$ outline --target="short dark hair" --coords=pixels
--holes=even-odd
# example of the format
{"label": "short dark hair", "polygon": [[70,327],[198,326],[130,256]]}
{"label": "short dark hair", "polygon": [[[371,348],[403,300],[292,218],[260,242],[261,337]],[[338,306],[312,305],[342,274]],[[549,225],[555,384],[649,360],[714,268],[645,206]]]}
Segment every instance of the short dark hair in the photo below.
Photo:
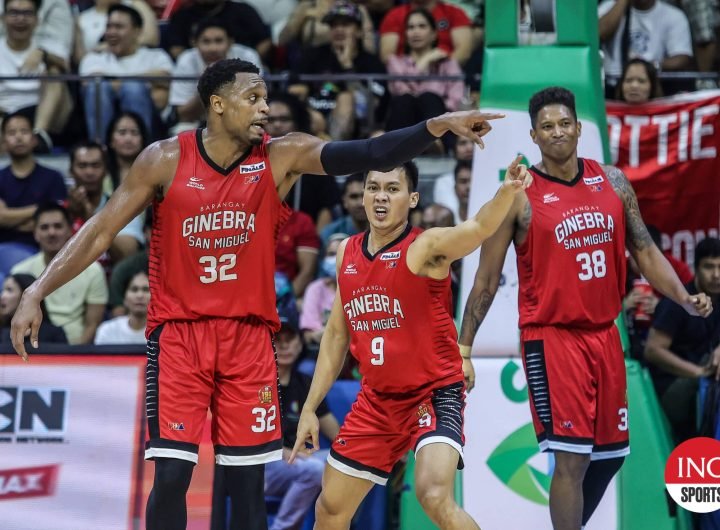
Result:
{"label": "short dark hair", "polygon": [[139,12],[135,9],[127,5],[121,3],[110,5],[107,14],[108,18],[115,12],[123,13],[129,16],[132,24],[135,28],[141,29],[143,26],[143,21],[142,17]]}
{"label": "short dark hair", "polygon": [[[417,165],[412,161],[407,161],[397,166],[393,169],[402,169],[404,175],[405,175],[409,190],[410,193],[417,191],[419,180],[419,171]],[[363,174],[363,186],[367,178],[367,173]]]}
{"label": "short dark hair", "polygon": [[70,162],[71,168],[74,163],[77,152],[81,149],[85,149],[89,150],[94,149],[100,150],[102,157],[103,162],[106,166],[107,164],[105,157],[105,150],[102,144],[92,140],[83,140],[73,145],[69,152]]}
{"label": "short dark hair", "polygon": [[472,171],[472,162],[468,160],[458,160],[456,163],[454,170],[454,178],[457,179],[459,172],[466,169],[470,171]]}
{"label": "short dark hair", "polygon": [[702,260],[708,258],[720,258],[720,239],[711,237],[707,237],[700,241],[695,248],[694,265],[696,272]]}
{"label": "short dark hair", "polygon": [[259,74],[259,68],[250,62],[239,59],[223,59],[207,67],[201,76],[198,82],[197,89],[203,105],[208,108],[211,95],[217,94],[218,91],[227,85],[233,83],[238,73],[250,73]]}
{"label": "short dark hair", "polygon": [[577,122],[577,116],[575,104],[575,96],[571,91],[562,87],[553,86],[544,89],[534,94],[529,101],[529,111],[532,127],[535,128],[537,117],[540,110],[546,106],[556,104],[562,105],[568,108]]}
{"label": "short dark hair", "polygon": [[21,111],[16,111],[18,112],[11,113],[2,118],[2,122],[0,126],[0,131],[5,135],[7,125],[11,119],[17,118],[21,118],[27,121],[31,129],[33,128],[33,122],[31,118],[25,113]]}
{"label": "short dark hair", "polygon": [[[41,6],[42,0],[27,0],[34,4],[36,15],[39,11]],[[5,13],[7,12],[7,7],[9,3],[14,0],[4,0],[3,4]]]}
{"label": "short dark hair", "polygon": [[662,97],[662,88],[659,79],[657,70],[653,64],[641,58],[635,58],[628,61],[625,65],[622,72],[621,77],[616,86],[615,98],[618,100],[624,101],[624,99],[622,87],[630,67],[634,65],[640,65],[644,67],[651,86],[649,96],[650,99]]}
{"label": "short dark hair", "polygon": [[46,213],[55,212],[60,212],[63,216],[69,226],[72,226],[72,220],[70,215],[67,209],[63,206],[57,203],[50,202],[41,205],[38,207],[33,216],[33,220],[38,223],[40,216]]}
{"label": "short dark hair", "polygon": [[206,30],[210,28],[219,28],[225,31],[228,37],[232,37],[230,30],[226,22],[218,17],[208,17],[210,18],[203,19],[199,22],[194,29],[193,34],[193,39],[198,39],[202,33]]}

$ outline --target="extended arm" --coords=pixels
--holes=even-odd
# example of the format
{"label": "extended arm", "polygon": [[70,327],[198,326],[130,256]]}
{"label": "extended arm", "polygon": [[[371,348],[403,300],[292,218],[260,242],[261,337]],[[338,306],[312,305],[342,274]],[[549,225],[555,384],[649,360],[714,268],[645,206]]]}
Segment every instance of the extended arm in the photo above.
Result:
{"label": "extended arm", "polygon": [[178,151],[176,141],[168,140],[156,143],[144,150],[133,165],[127,177],[112,196],[104,208],[84,224],[49,264],[37,280],[24,293],[12,322],[11,336],[15,350],[27,361],[27,355],[23,342],[26,331],[31,329],[31,342],[36,348],[41,316],[38,302],[83,271],[109,248],[118,232],[145,208],[153,198],[171,178],[177,164]]}

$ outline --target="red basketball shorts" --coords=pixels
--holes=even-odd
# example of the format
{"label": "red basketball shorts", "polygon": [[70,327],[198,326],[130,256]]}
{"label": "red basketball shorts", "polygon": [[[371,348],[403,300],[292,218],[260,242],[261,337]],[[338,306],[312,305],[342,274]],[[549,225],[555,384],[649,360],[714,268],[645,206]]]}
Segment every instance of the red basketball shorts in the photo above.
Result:
{"label": "red basketball shorts", "polygon": [[552,327],[528,327],[521,331],[524,366],[529,388],[532,417],[540,449],[544,451],[563,451],[592,455],[592,459],[614,458],[629,454],[628,406],[625,364],[618,331],[614,324],[606,328],[591,330]]}
{"label": "red basketball shorts", "polygon": [[346,418],[331,448],[328,463],[341,472],[351,476],[368,480],[384,486],[395,463],[411,449],[417,452],[426,445],[434,443],[445,443],[456,449],[461,456],[458,468],[462,468],[462,458],[464,442],[463,419],[465,401],[463,381],[413,394],[383,394],[375,392],[364,385]]}
{"label": "red basketball shorts", "polygon": [[212,439],[215,449],[217,463],[223,465],[253,465],[281,459],[282,453],[281,421],[277,382],[277,370],[270,329],[258,320],[209,319],[190,322],[168,322],[153,330],[148,339],[148,359],[146,373],[146,401],[148,429],[145,458],[169,457],[197,462],[198,448],[209,407],[212,413]]}

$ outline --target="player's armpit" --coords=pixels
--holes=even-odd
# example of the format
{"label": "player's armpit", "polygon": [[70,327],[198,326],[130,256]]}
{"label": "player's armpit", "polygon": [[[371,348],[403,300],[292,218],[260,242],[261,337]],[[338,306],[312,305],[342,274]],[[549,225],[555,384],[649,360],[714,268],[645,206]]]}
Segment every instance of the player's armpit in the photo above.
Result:
{"label": "player's armpit", "polygon": [[622,171],[616,167],[612,166],[602,166],[608,179],[624,205],[626,220],[627,242],[629,248],[633,253],[641,251],[653,245],[653,241],[647,230],[642,218],[639,208],[636,195],[629,181]]}

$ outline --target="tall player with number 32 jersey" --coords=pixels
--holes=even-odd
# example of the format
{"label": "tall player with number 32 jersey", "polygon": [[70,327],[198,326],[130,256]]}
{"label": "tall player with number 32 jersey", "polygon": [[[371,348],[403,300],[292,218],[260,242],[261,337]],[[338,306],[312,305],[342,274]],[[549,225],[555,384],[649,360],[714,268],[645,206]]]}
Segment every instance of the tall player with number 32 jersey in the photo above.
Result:
{"label": "tall player with number 32 jersey", "polygon": [[555,453],[555,465],[550,494],[550,509],[554,530],[577,530],[586,524],[629,451],[629,423],[624,358],[614,321],[620,311],[626,276],[626,244],[650,284],[694,314],[708,315],[712,307],[706,295],[690,296],[659,249],[653,244],[640,215],[636,197],[626,177],[616,168],[578,157],[577,146],[582,126],[577,119],[573,93],[554,86],[539,92],[530,99],[531,136],[540,149],[543,161],[529,169],[534,176],[534,187],[518,195],[510,213],[494,236],[483,245],[475,283],[466,305],[460,337],[461,351],[469,353],[475,335],[497,291],[508,246],[514,240],[519,274],[519,311],[523,359],[531,400],[531,410],[540,449]]}
{"label": "tall player with number 32 jersey", "polygon": [[453,487],[456,468],[462,467],[464,390],[464,371],[472,366],[460,357],[455,326],[452,318],[449,265],[476,249],[499,226],[515,196],[532,181],[518,157],[509,167],[506,179],[494,199],[483,206],[477,214],[454,228],[433,228],[424,232],[408,224],[408,211],[418,203],[417,168],[411,162],[388,172],[370,172],[366,177],[363,200],[371,229],[343,241],[337,252],[338,293],[322,340],[313,382],[300,419],[292,459],[310,439],[317,450],[318,420],[315,411],[337,376],[348,347],[358,361],[363,380],[360,393],[331,448],[323,480],[323,489],[317,504],[317,529],[347,529],[356,509],[373,484],[385,484],[395,463],[412,448],[416,454],[416,490],[424,510],[441,530],[478,529],[477,524],[454,502]]}

